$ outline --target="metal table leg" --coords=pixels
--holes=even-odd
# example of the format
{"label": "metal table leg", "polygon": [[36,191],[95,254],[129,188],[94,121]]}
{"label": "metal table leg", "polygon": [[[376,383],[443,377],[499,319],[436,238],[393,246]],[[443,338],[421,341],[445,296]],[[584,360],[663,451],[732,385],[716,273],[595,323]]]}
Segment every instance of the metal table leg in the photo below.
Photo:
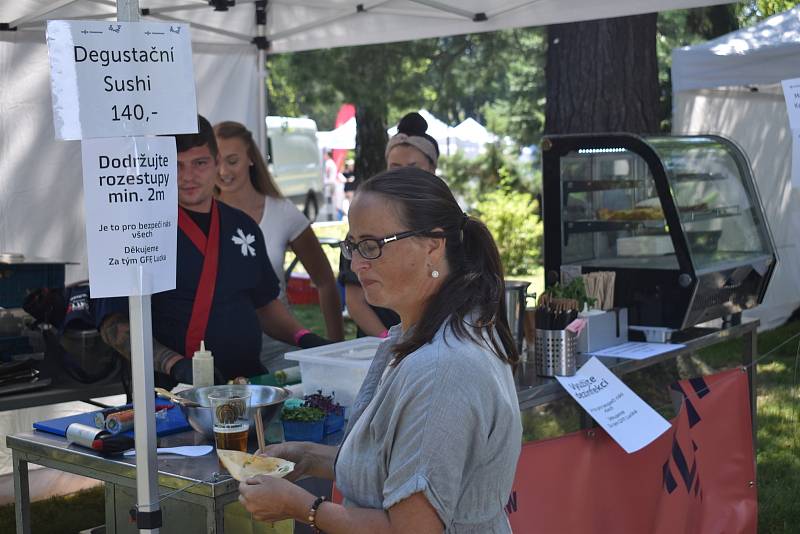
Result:
{"label": "metal table leg", "polygon": [[210,534],[224,534],[224,505],[216,502],[215,500],[211,499],[206,506],[206,512],[207,532]]}
{"label": "metal table leg", "polygon": [[30,523],[30,497],[28,471],[28,462],[22,459],[16,451],[12,449],[12,457],[13,473],[15,496],[15,510],[16,530],[17,534],[30,534],[31,530]]}
{"label": "metal table leg", "polygon": [[116,526],[116,492],[115,485],[110,482],[104,482],[105,506],[105,534],[116,534],[117,531]]}
{"label": "metal table leg", "polygon": [[754,452],[757,452],[757,418],[756,375],[756,368],[753,363],[758,354],[757,339],[757,330],[754,328],[743,335],[743,342],[742,361],[747,373],[750,392],[750,399],[753,442]]}

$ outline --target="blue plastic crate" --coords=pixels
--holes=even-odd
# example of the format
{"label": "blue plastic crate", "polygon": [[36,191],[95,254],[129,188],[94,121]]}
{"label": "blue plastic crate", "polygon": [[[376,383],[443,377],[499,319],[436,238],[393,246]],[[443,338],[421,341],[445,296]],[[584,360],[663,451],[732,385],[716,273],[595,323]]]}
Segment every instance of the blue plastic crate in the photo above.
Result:
{"label": "blue plastic crate", "polygon": [[316,422],[282,421],[285,441],[310,441],[318,443],[322,443],[324,438],[324,419]]}
{"label": "blue plastic crate", "polygon": [[65,264],[35,263],[0,263],[0,307],[13,308],[21,307],[26,296],[32,291],[40,288],[63,289],[65,277]]}
{"label": "blue plastic crate", "polygon": [[341,430],[344,426],[344,415],[328,414],[324,420],[324,435],[332,434]]}

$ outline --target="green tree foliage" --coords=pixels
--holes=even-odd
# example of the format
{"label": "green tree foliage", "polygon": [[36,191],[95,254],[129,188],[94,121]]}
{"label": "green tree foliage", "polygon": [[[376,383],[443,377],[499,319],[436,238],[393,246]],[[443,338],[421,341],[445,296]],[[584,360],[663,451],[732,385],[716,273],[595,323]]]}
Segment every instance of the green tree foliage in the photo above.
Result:
{"label": "green tree foliage", "polygon": [[526,145],[538,142],[543,122],[544,88],[544,38],[542,28],[522,29],[430,39],[411,42],[340,48],[269,56],[268,63],[270,74],[268,85],[270,115],[311,116],[322,130],[332,129],[340,103],[352,102],[372,112],[371,123],[381,119],[388,125],[397,122],[404,113],[424,107],[451,124],[472,117],[488,125],[493,132],[511,137]]}
{"label": "green tree foliage", "polygon": [[735,5],[737,17],[741,26],[744,27],[758,22],[763,19],[795,7],[800,2],[793,0],[749,0]]}
{"label": "green tree foliage", "polygon": [[430,66],[422,82],[425,88],[420,94],[425,97],[419,104],[450,123],[456,123],[470,117],[488,125],[491,131],[501,135],[508,135],[524,145],[538,142],[544,119],[544,61],[545,41],[543,28],[522,28],[488,33],[472,34],[441,38],[432,42],[433,54],[430,60]]}
{"label": "green tree foliage", "polygon": [[356,105],[359,128],[357,136],[355,173],[357,179],[367,178],[386,167],[383,152],[389,104],[397,106],[409,106],[419,101],[421,79],[428,69],[432,40],[327,49],[271,57],[269,63],[271,74],[270,108],[272,114],[308,115],[315,119],[321,129],[331,129],[339,104],[350,101]]}
{"label": "green tree foliage", "polygon": [[542,263],[543,226],[538,216],[538,201],[529,193],[516,190],[503,181],[498,187],[482,195],[481,199],[475,206],[478,217],[487,225],[497,244],[506,276],[531,275],[535,268]]}
{"label": "green tree foliage", "polygon": [[486,144],[484,153],[473,159],[467,159],[460,151],[450,156],[442,156],[439,160],[439,168],[451,189],[468,205],[475,205],[485,193],[492,191],[501,186],[523,192],[535,193],[541,190],[539,175],[518,161],[513,150],[504,150],[500,143]]}

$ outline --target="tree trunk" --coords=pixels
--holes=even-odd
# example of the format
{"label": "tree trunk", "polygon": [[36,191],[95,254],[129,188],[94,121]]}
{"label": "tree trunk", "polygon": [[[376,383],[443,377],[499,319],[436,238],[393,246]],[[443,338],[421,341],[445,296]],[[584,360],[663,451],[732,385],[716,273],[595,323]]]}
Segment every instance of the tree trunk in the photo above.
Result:
{"label": "tree trunk", "polygon": [[356,185],[386,169],[385,150],[388,139],[386,131],[386,111],[377,105],[356,105],[356,127],[355,168],[354,170]]}
{"label": "tree trunk", "polygon": [[658,71],[656,49],[656,13],[634,16],[548,26],[548,46],[546,70],[546,99],[545,134],[590,133],[621,131],[637,133],[657,133],[659,129]]}

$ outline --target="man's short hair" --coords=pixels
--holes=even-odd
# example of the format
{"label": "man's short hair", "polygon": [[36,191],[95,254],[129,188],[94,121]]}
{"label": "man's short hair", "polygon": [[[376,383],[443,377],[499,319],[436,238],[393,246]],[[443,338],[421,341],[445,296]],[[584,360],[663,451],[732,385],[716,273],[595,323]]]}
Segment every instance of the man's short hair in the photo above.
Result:
{"label": "man's short hair", "polygon": [[205,117],[198,115],[198,133],[194,134],[181,134],[175,136],[176,142],[177,152],[181,153],[196,147],[200,147],[207,145],[213,157],[217,158],[218,152],[218,148],[213,128],[209,122]]}

